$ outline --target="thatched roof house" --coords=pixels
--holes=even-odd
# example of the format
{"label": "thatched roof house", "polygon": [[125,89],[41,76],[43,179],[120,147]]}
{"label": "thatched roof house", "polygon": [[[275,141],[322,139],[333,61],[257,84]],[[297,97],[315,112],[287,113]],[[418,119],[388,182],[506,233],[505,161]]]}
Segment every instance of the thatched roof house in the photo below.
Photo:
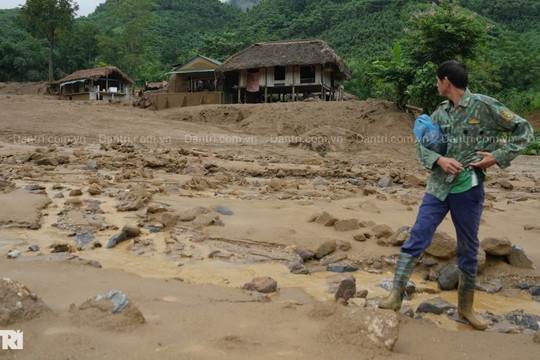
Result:
{"label": "thatched roof house", "polygon": [[224,61],[216,70],[224,79],[238,79],[230,86],[238,91],[238,100],[242,102],[242,90],[248,93],[245,98],[254,93],[261,94],[263,88],[266,101],[269,92],[275,94],[292,94],[293,98],[299,93],[320,93],[322,98],[329,100],[333,100],[337,98],[336,94],[339,89],[339,82],[352,76],[352,72],[337,53],[325,42],[325,41],[317,39],[313,40],[300,40],[265,42],[254,44]]}
{"label": "thatched roof house", "polygon": [[134,81],[120,69],[114,66],[108,66],[99,68],[80,70],[73,73],[59,80],[60,94],[71,99],[82,99],[101,100],[115,98],[129,98],[129,89],[134,85]]}
{"label": "thatched roof house", "polygon": [[293,40],[289,41],[262,42],[255,44],[236,54],[224,61],[222,65],[218,67],[218,71],[222,72],[226,72],[243,69],[267,67],[272,66],[302,65],[323,64],[328,64],[335,67],[340,78],[352,78],[352,72],[332,48],[323,40]]}

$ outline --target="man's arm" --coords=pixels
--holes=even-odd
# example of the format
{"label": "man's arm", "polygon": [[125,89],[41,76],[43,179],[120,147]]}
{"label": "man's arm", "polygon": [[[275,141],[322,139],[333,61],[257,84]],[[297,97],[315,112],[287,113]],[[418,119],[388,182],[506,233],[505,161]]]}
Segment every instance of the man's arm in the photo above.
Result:
{"label": "man's arm", "polygon": [[[533,137],[533,130],[529,122],[507,109],[504,105],[498,103],[491,107],[491,111],[495,119],[496,123],[501,132],[510,132],[510,135],[502,147],[494,151],[490,154],[498,165],[503,169],[510,166],[510,162],[522,152],[526,148]],[[484,166],[493,161],[489,156],[479,153],[483,158],[478,164]],[[477,166],[475,164],[470,165]]]}

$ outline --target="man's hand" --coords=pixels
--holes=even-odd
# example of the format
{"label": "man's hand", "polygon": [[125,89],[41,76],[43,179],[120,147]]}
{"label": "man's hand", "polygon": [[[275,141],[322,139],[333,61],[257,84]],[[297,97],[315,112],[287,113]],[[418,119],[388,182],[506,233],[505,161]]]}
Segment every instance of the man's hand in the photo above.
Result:
{"label": "man's hand", "polygon": [[438,158],[436,162],[443,170],[444,171],[449,174],[456,175],[460,173],[464,170],[464,168],[461,163],[460,163],[456,160],[452,158],[442,156]]}
{"label": "man's hand", "polygon": [[477,154],[483,157],[480,161],[474,163],[470,163],[469,165],[477,167],[481,169],[486,169],[492,166],[496,163],[496,160],[492,154],[488,152],[477,152]]}

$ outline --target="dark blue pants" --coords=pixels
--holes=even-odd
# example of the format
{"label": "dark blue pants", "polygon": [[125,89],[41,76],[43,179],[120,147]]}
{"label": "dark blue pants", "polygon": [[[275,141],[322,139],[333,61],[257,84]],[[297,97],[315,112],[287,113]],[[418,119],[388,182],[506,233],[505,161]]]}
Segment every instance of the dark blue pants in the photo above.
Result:
{"label": "dark blue pants", "polygon": [[455,194],[449,194],[445,200],[441,201],[430,194],[425,194],[409,239],[402,247],[401,251],[418,258],[424,250],[430,246],[433,237],[437,228],[449,211],[456,231],[457,241],[457,250],[458,266],[461,270],[471,274],[477,274],[478,262],[477,256],[479,244],[478,233],[483,207],[484,197],[483,184],[480,184],[463,193]]}

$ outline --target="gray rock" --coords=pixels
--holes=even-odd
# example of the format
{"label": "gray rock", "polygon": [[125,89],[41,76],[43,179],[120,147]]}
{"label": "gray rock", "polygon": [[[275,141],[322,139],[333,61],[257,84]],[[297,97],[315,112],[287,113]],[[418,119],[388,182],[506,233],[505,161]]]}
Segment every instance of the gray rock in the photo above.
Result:
{"label": "gray rock", "polygon": [[530,291],[529,291],[532,296],[540,296],[540,285],[536,285],[532,287],[531,287]]}
{"label": "gray rock", "polygon": [[229,216],[234,214],[233,211],[226,206],[222,205],[219,205],[215,207],[215,211],[223,215],[225,215]]}
{"label": "gray rock", "polygon": [[96,170],[98,166],[96,162],[91,162],[87,163],[84,167],[84,170]]}
{"label": "gray rock", "polygon": [[446,311],[450,309],[455,309],[456,307],[445,300],[441,297],[436,297],[423,302],[419,306],[416,311],[426,313],[441,314]]}
{"label": "gray rock", "polygon": [[131,303],[126,295],[122,292],[118,290],[112,290],[103,294],[98,295],[92,300],[98,302],[104,299],[108,299],[114,306],[112,313],[119,313],[131,306]]}
{"label": "gray rock", "polygon": [[503,285],[501,280],[499,279],[494,279],[486,283],[478,283],[477,281],[476,288],[477,290],[484,291],[490,294],[493,294],[499,292],[502,288]]}
{"label": "gray rock", "polygon": [[286,265],[292,274],[309,274],[309,271],[305,265],[301,257],[300,256],[296,256],[293,260]]}
{"label": "gray rock", "polygon": [[337,253],[332,254],[323,258],[320,263],[324,266],[337,263],[343,260],[346,260],[347,258],[347,254],[341,252],[337,252]]}
{"label": "gray rock", "polygon": [[439,287],[443,290],[452,290],[457,288],[459,280],[459,269],[456,263],[449,263],[442,269],[439,274],[438,280]]}
{"label": "gray rock", "polygon": [[[383,279],[380,284],[381,287],[388,291],[391,291],[393,287],[393,279]],[[416,286],[414,282],[409,280],[405,288],[405,292],[409,295],[415,292]]]}
{"label": "gray rock", "polygon": [[454,257],[457,253],[457,242],[451,236],[446,233],[442,231],[437,231],[434,236],[431,245],[424,251],[428,254],[439,258],[446,259],[450,259]]}
{"label": "gray rock", "polygon": [[75,242],[81,247],[93,241],[94,241],[95,237],[91,228],[85,227],[87,228],[83,228],[79,234],[77,234],[75,238]]}
{"label": "gray rock", "polygon": [[530,289],[530,285],[527,283],[520,283],[516,284],[516,287],[522,290],[526,290]]}
{"label": "gray rock", "polygon": [[106,248],[112,248],[116,246],[118,244],[126,240],[128,237],[127,233],[125,231],[121,231],[120,233],[114,235],[110,238],[108,244],[107,242]]}
{"label": "gray rock", "polygon": [[506,237],[499,238],[493,237],[487,237],[481,241],[480,246],[484,249],[487,254],[497,256],[506,256],[510,255],[512,249],[512,245],[510,240]]}
{"label": "gray rock", "polygon": [[40,247],[37,245],[33,245],[29,246],[28,250],[31,251],[36,252],[40,250]]}
{"label": "gray rock", "polygon": [[511,252],[509,256],[508,257],[509,263],[513,266],[521,268],[535,269],[536,268],[534,264],[530,258],[527,255],[524,250],[524,249],[517,245],[514,245],[511,250]]}
{"label": "gray rock", "polygon": [[509,313],[505,314],[504,317],[513,324],[519,325],[525,327],[526,329],[530,329],[535,331],[539,330],[540,326],[540,316],[538,315],[525,313],[523,310],[519,309]]}
{"label": "gray rock", "polygon": [[300,256],[303,261],[305,261],[313,259],[315,256],[315,254],[311,251],[299,248],[295,248],[294,252],[295,254]]}
{"label": "gray rock", "polygon": [[378,182],[378,186],[381,188],[386,188],[392,186],[392,181],[391,179],[387,177],[382,177]]}
{"label": "gray rock", "polygon": [[38,185],[28,185],[24,187],[24,190],[33,191],[45,190],[46,188],[44,186]]}
{"label": "gray rock", "polygon": [[326,271],[333,272],[341,273],[348,272],[354,272],[359,270],[359,268],[352,265],[346,264],[331,264],[326,267]]}

